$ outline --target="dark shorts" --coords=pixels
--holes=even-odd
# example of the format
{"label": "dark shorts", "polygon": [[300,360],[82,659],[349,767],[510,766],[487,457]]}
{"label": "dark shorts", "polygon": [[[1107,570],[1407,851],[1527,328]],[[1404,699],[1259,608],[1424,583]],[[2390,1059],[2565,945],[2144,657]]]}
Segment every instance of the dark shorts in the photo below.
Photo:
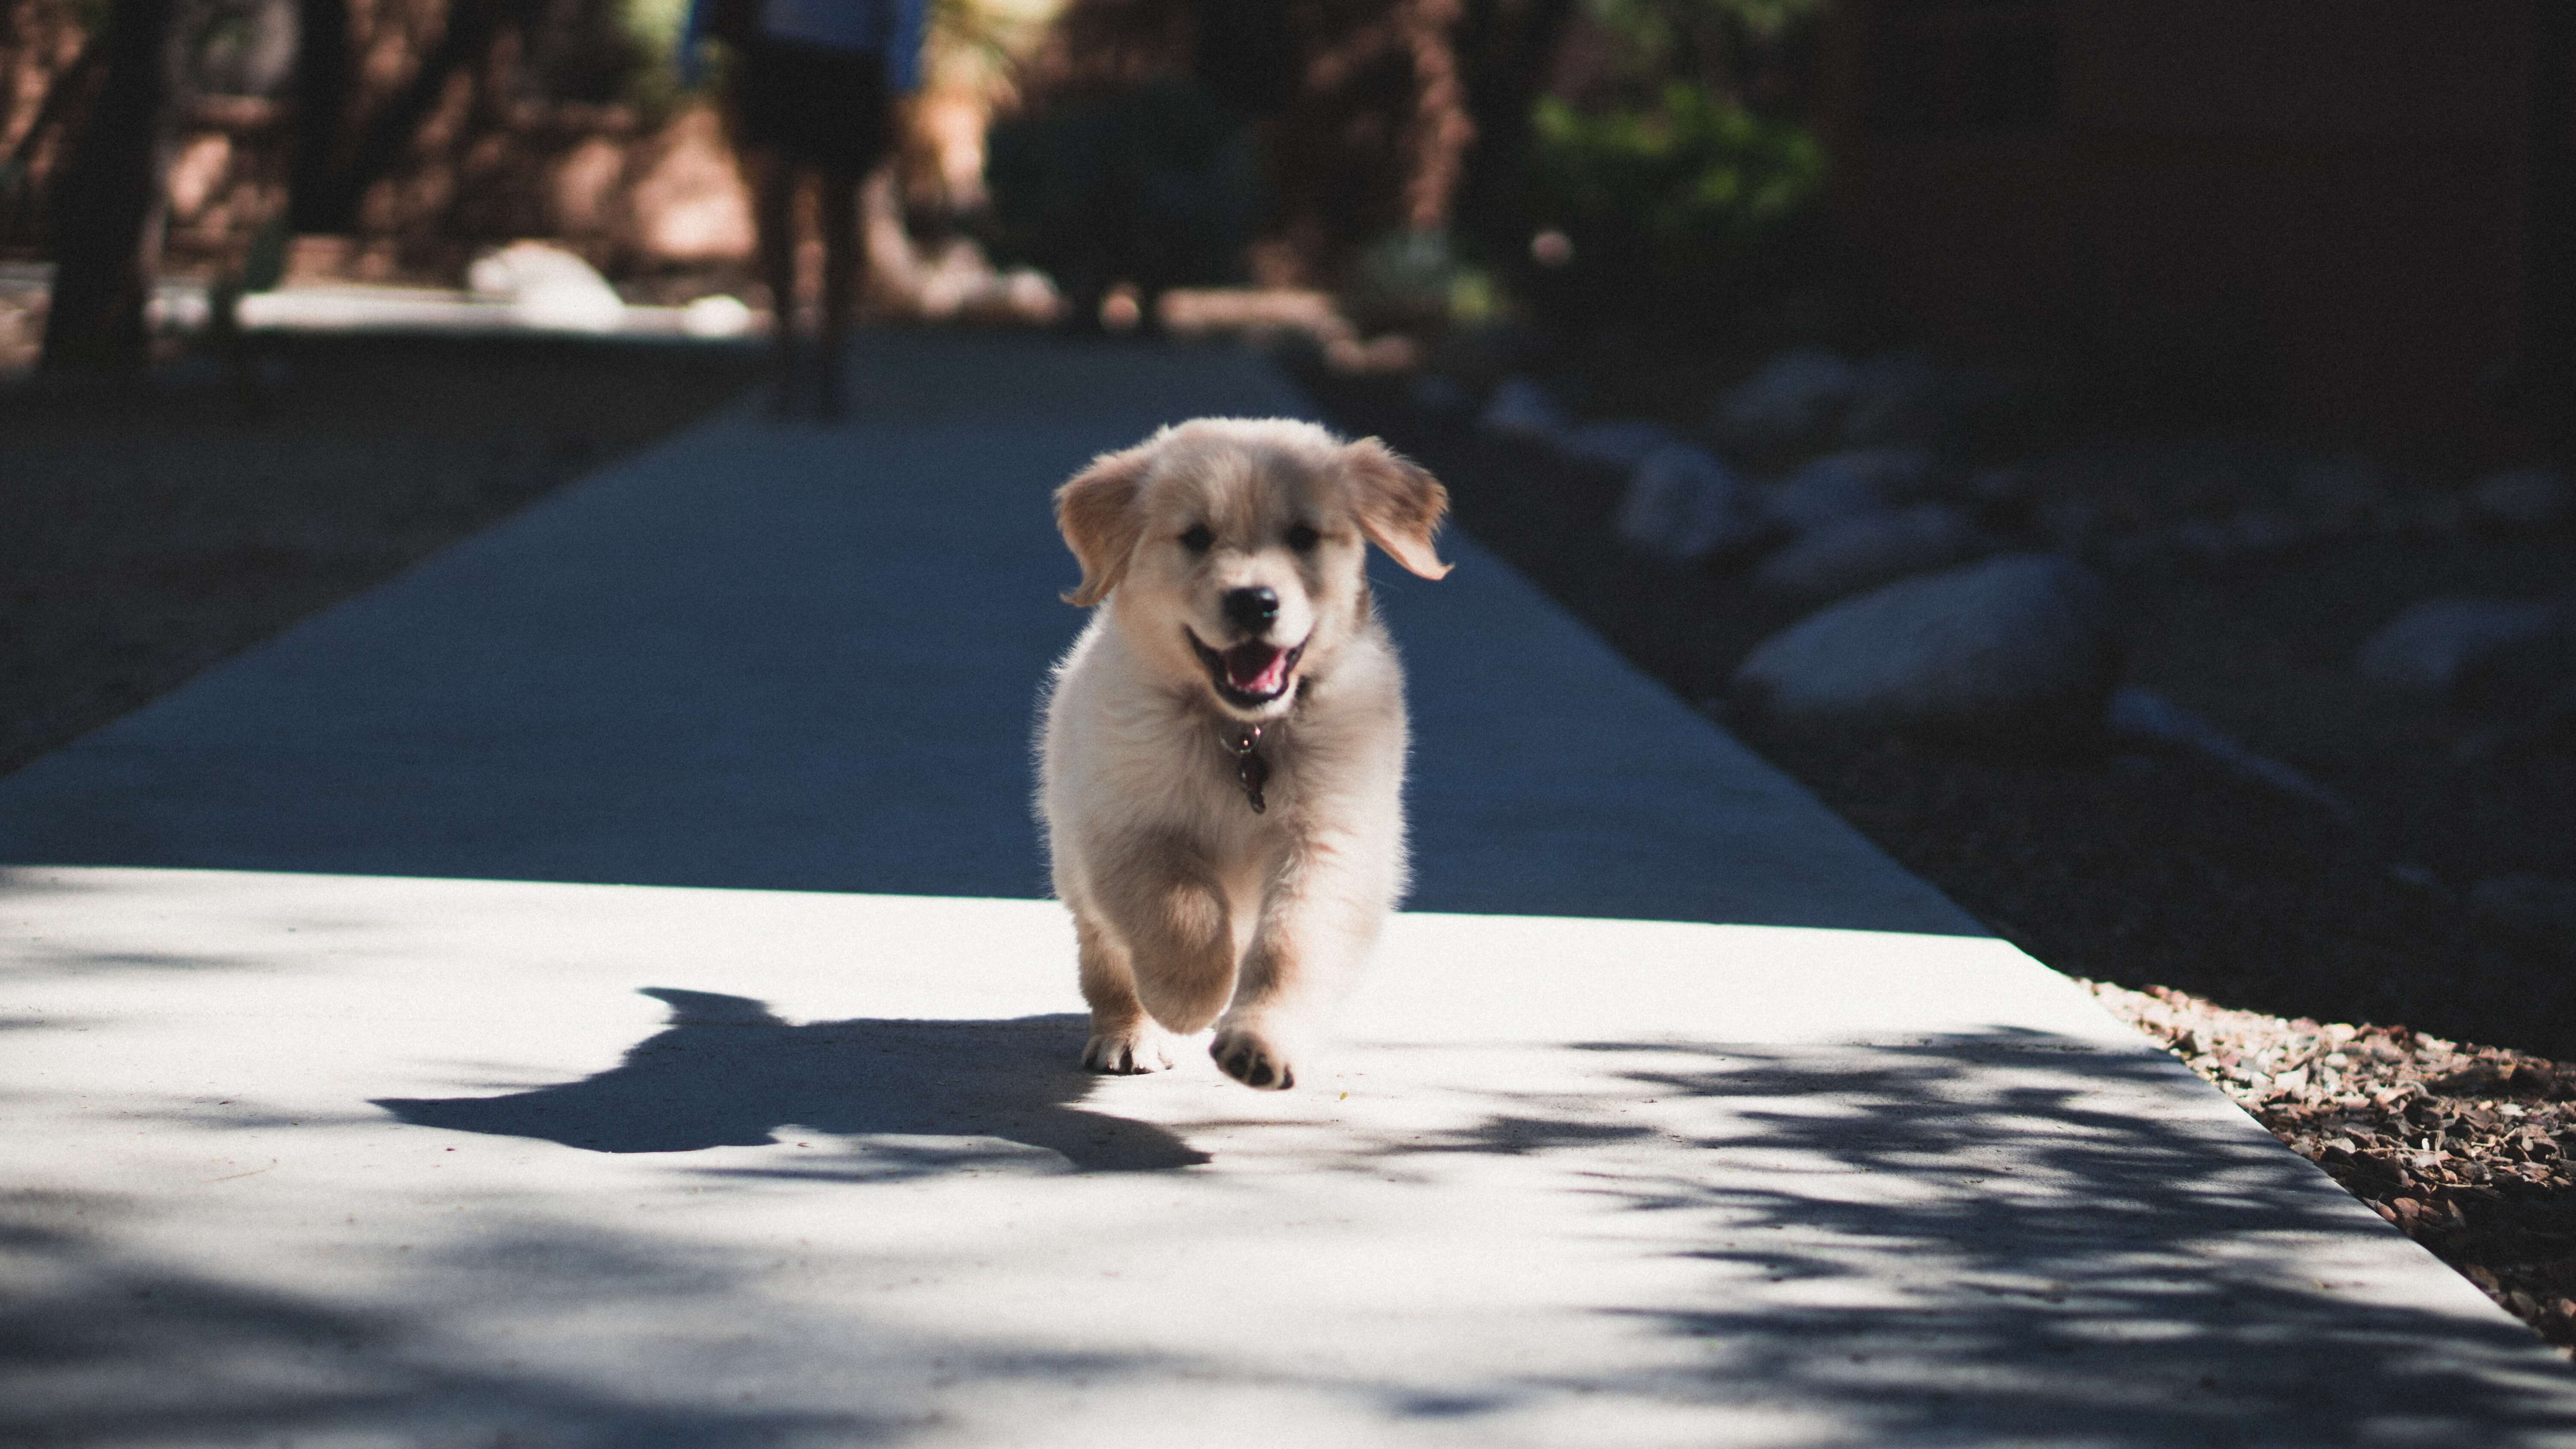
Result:
{"label": "dark shorts", "polygon": [[856,177],[868,173],[883,159],[893,141],[893,118],[882,58],[878,53],[834,50],[763,38],[744,47],[733,83],[733,100],[741,142],[793,160]]}

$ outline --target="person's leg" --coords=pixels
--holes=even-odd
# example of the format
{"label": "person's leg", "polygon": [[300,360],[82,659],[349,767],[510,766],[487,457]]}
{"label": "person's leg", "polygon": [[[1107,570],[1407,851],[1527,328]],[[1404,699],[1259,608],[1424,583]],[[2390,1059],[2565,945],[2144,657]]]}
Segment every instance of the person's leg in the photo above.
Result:
{"label": "person's leg", "polygon": [[763,276],[771,295],[776,382],[773,410],[782,417],[793,413],[798,349],[795,203],[799,168],[774,149],[762,148],[748,156],[753,182],[757,243]]}
{"label": "person's leg", "polygon": [[841,417],[848,403],[843,391],[844,351],[856,308],[858,288],[865,275],[866,245],[860,226],[861,177],[838,169],[825,171],[818,179],[820,191],[819,221],[823,239],[824,262],[819,346],[820,406],[825,417]]}

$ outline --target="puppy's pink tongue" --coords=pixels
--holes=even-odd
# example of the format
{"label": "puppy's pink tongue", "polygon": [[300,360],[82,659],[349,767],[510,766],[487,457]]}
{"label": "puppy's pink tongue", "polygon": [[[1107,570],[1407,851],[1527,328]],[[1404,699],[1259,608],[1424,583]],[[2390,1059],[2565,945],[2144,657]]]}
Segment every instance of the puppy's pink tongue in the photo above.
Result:
{"label": "puppy's pink tongue", "polygon": [[1250,642],[1225,650],[1222,656],[1229,684],[1246,694],[1263,695],[1277,693],[1283,686],[1287,655],[1285,651],[1264,643]]}

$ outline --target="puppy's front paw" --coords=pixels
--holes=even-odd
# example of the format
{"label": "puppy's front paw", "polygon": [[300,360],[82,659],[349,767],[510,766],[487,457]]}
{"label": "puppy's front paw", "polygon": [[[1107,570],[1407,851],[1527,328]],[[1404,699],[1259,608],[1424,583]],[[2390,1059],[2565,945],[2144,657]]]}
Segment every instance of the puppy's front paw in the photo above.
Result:
{"label": "puppy's front paw", "polygon": [[1293,1087],[1296,1078],[1290,1054],[1274,1039],[1255,1027],[1220,1025],[1210,1047],[1211,1055],[1223,1072],[1250,1087],[1269,1090],[1283,1090]]}
{"label": "puppy's front paw", "polygon": [[1169,1070],[1173,1065],[1167,1035],[1149,1023],[1141,1023],[1133,1027],[1119,1030],[1096,1031],[1088,1040],[1083,1059],[1084,1068],[1097,1073],[1123,1075],[1141,1074]]}

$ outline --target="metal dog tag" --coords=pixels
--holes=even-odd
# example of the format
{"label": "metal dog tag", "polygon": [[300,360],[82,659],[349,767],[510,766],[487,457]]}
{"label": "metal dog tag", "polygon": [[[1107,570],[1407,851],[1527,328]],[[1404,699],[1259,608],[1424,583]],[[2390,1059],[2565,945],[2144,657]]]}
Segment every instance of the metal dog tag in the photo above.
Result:
{"label": "metal dog tag", "polygon": [[1262,730],[1258,726],[1237,728],[1229,742],[1237,758],[1237,779],[1246,796],[1251,809],[1257,814],[1265,812],[1266,804],[1263,791],[1270,772],[1266,759],[1257,752]]}

